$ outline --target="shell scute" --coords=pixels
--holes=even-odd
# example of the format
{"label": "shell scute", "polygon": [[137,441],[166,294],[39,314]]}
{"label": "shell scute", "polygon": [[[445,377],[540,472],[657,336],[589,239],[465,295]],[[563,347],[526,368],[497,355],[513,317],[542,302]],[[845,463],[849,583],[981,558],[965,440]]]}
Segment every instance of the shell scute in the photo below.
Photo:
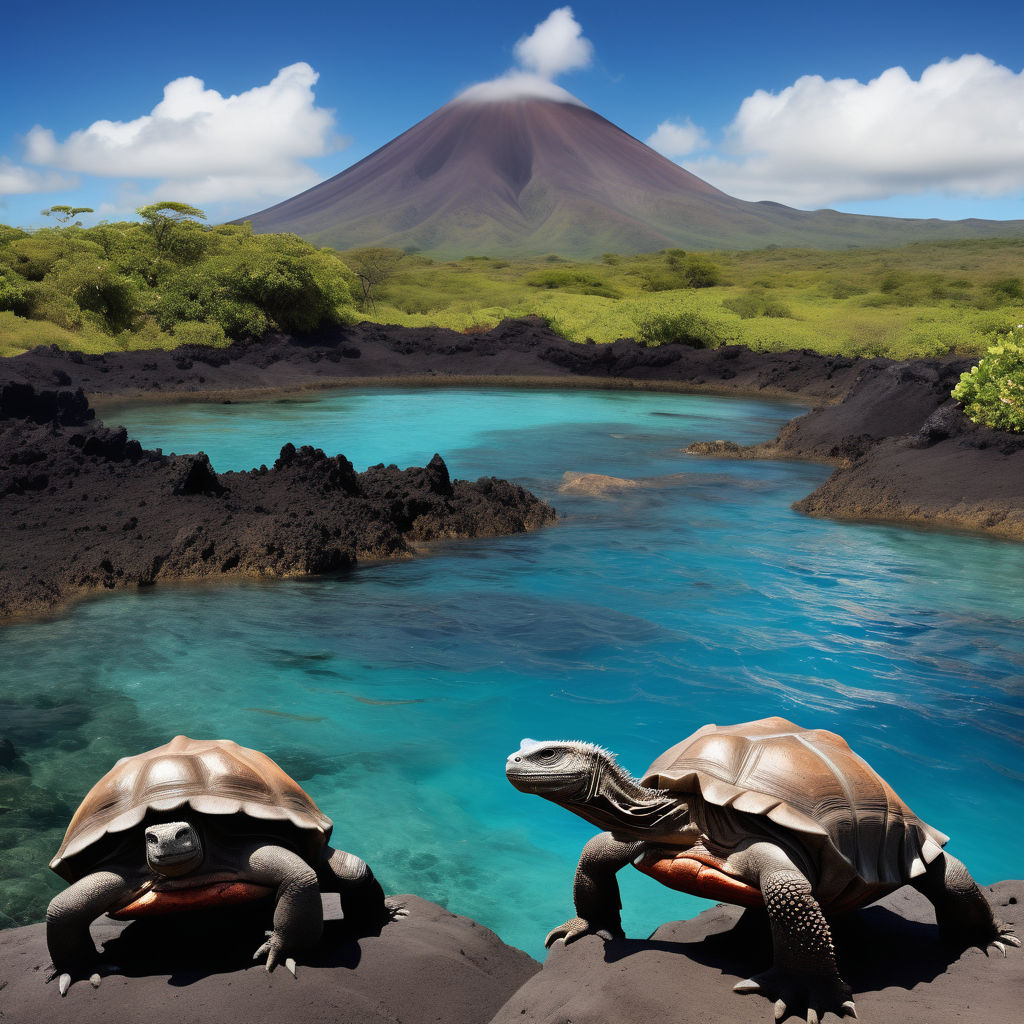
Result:
{"label": "shell scute", "polygon": [[825,870],[837,878],[851,874],[867,885],[898,885],[923,872],[927,863],[938,856],[948,837],[921,821],[882,778],[836,734],[825,730],[807,730],[778,717],[730,726],[706,725],[656,759],[642,780],[645,786],[699,795],[706,803],[765,817],[796,837],[796,841],[813,850]]}
{"label": "shell scute", "polygon": [[228,740],[195,740],[180,735],[161,747],[122,759],[92,787],[73,816],[61,846],[49,866],[71,882],[81,875],[81,869],[68,863],[73,858],[87,862],[89,847],[108,835],[123,832],[137,826],[149,812],[166,812],[187,805],[199,813],[214,815],[242,813],[257,820],[288,822],[300,833],[300,843],[312,858],[328,841],[333,824],[306,792],[268,756]]}

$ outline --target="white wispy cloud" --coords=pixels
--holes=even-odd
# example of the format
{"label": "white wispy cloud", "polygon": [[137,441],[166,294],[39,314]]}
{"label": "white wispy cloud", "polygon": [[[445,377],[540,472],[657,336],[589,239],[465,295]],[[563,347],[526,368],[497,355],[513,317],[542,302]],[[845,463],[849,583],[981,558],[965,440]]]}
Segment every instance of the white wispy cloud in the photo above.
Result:
{"label": "white wispy cloud", "polygon": [[272,81],[227,98],[192,76],[174,80],[164,87],[163,99],[150,112],[127,122],[100,120],[59,142],[51,130],[37,125],[27,135],[25,160],[40,167],[106,177],[156,180],[156,192],[192,202],[255,200],[288,196],[317,183],[319,176],[302,161],[337,149],[333,113],[316,106],[313,88],[319,76],[307,63],[300,62],[281,69]]}
{"label": "white wispy cloud", "polygon": [[9,195],[21,195],[54,191],[77,187],[77,181],[73,178],[54,172],[43,172],[18,165],[5,158],[0,158],[0,196]]}
{"label": "white wispy cloud", "polygon": [[759,90],[744,100],[727,131],[721,155],[686,162],[689,169],[732,195],[751,200],[772,199],[808,209],[850,201],[927,193],[987,197],[1007,196],[1024,191],[1024,76],[981,55],[967,55],[934,63],[916,81],[901,67],[890,68],[869,82],[805,76],[777,94]]}
{"label": "white wispy cloud", "polygon": [[526,98],[541,98],[584,105],[577,98],[553,81],[556,76],[570,71],[589,67],[593,57],[593,44],[582,35],[582,28],[575,18],[571,7],[566,6],[552,11],[545,20],[536,25],[532,33],[519,39],[515,45],[514,53],[519,66],[506,72],[498,78],[474,85],[461,92],[456,98],[463,101],[486,102]]}
{"label": "white wispy cloud", "polygon": [[646,141],[647,145],[663,155],[672,159],[686,156],[698,150],[707,148],[709,144],[703,129],[693,124],[687,117],[685,122],[681,124],[668,120],[662,121],[654,132]]}

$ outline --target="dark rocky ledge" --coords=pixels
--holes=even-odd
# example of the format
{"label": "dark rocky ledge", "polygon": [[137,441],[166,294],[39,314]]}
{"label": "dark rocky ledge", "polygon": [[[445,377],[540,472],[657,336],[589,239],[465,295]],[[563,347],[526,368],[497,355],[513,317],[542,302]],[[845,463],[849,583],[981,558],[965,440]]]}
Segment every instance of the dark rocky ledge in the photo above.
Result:
{"label": "dark rocky ledge", "polygon": [[[773,1019],[772,1004],[759,995],[741,996],[731,991],[733,985],[766,968],[772,962],[767,916],[720,904],[693,919],[664,924],[648,939],[605,942],[597,937],[585,937],[567,947],[557,942],[541,971],[530,978],[493,1018],[494,1024],[644,1024],[685,1021],[703,1024],[769,1024]],[[832,921],[839,970],[853,989],[858,1019],[866,1024],[982,1024],[1019,1019],[1024,997],[1024,949],[1008,947],[1007,957],[971,949],[959,955],[941,944],[931,904],[914,890],[906,886],[876,904]],[[1004,881],[984,890],[1002,921],[1020,926],[1024,881]]]}
{"label": "dark rocky ledge", "polygon": [[1021,436],[980,428],[967,421],[948,394],[971,361],[957,358],[905,361],[827,356],[808,350],[764,354],[735,345],[707,351],[677,344],[648,349],[626,338],[609,345],[574,344],[555,335],[537,317],[506,321],[486,333],[466,335],[439,328],[398,328],[366,323],[300,338],[272,337],[215,350],[190,345],[173,351],[123,352],[92,356],[45,347],[5,361],[6,375],[44,389],[81,388],[95,400],[235,400],[303,389],[381,383],[650,388],[795,400],[817,408],[789,424],[775,441],[743,450],[708,439],[691,452],[735,457],[802,458],[833,462],[838,468],[827,483],[795,506],[806,513],[843,519],[886,521],[973,530],[1024,541],[1024,443]]}
{"label": "dark rocky ledge", "polygon": [[[414,896],[397,896],[408,913],[372,936],[352,937],[338,918],[336,899],[324,898],[326,926],[319,947],[300,960],[297,979],[281,968],[269,975],[248,959],[262,937],[263,919],[238,917],[240,910],[207,917],[201,927],[192,914],[125,925],[102,917],[92,928],[105,962],[119,967],[95,989],[80,979],[62,1000],[56,990],[41,924],[0,932],[0,1011],[11,1024],[72,1021],[76,1024],[147,1024],[168,1018],[202,1024],[241,1020],[256,1024],[398,1024],[647,1024],[690,1020],[702,1024],[768,1024],[773,1006],[763,997],[734,995],[731,986],[766,967],[772,957],[765,916],[720,904],[691,920],[666,923],[649,938],[605,942],[596,936],[554,946],[542,968],[523,952],[505,945],[490,930]],[[854,991],[859,1020],[871,1024],[898,1021],[902,1024],[987,1024],[1018,1019],[1024,996],[1024,950],[1009,948],[1006,958],[972,949],[958,955],[941,944],[930,903],[907,886],[874,905],[833,921],[839,968]],[[985,890],[999,917],[1020,929],[1024,882],[1006,880]]]}
{"label": "dark rocky ledge", "polygon": [[953,361],[920,360],[897,363],[872,361],[862,366],[851,388],[841,403],[819,407],[786,425],[775,440],[747,447],[720,441],[694,443],[686,450],[693,454],[738,458],[805,459],[835,463],[837,470],[818,490],[793,505],[797,510],[812,515],[845,520],[889,522],[977,531],[1020,541],[1024,539],[1024,435],[992,430],[972,423],[949,396],[967,364]]}
{"label": "dark rocky ledge", "polygon": [[37,390],[30,384],[9,382],[0,386],[0,533],[6,539],[0,551],[0,619],[46,613],[75,598],[106,589],[146,586],[160,580],[190,580],[318,574],[347,569],[360,560],[409,556],[417,545],[439,539],[494,536],[534,529],[554,521],[555,511],[521,487],[503,480],[484,478],[472,483],[450,479],[445,462],[437,455],[426,467],[405,469],[380,465],[357,474],[344,455],[328,456],[318,449],[285,445],[273,467],[217,474],[204,453],[176,456],[145,450],[122,429],[106,427],[96,419],[81,390]]}

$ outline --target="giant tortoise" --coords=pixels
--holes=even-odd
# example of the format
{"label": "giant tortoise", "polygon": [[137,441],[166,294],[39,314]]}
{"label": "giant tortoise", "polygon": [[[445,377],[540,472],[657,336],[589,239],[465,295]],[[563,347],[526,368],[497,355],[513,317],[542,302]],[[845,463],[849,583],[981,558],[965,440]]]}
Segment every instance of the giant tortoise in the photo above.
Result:
{"label": "giant tortoise", "polygon": [[252,959],[265,958],[268,972],[282,961],[294,975],[296,953],[317,943],[323,926],[320,890],[339,892],[345,919],[360,928],[383,924],[388,916],[383,893],[370,868],[358,857],[327,845],[333,826],[305,791],[268,756],[228,740],[195,740],[180,735],[161,747],[120,760],[93,786],[74,815],[50,867],[71,884],[51,901],[47,914],[47,940],[62,995],[66,994],[73,975],[91,974],[93,985],[99,985],[95,947],[89,932],[91,922],[105,912],[118,919],[273,897],[273,928]]}
{"label": "giant tortoise", "polygon": [[739,993],[759,992],[775,1001],[776,1020],[799,1010],[813,1024],[826,1012],[856,1017],[851,989],[838,974],[830,930],[823,913],[862,907],[909,883],[932,901],[942,935],[959,946],[993,947],[1005,954],[1005,944],[1021,944],[999,920],[962,863],[942,850],[948,838],[919,819],[882,778],[835,733],[807,729],[777,717],[731,726],[707,725],[657,758],[640,781],[629,776],[606,750],[585,742],[538,742],[528,739],[507,759],[506,776],[517,789],[548,798],[604,830],[585,845],[577,869],[573,895],[577,915],[548,933],[546,946],[561,938],[567,943],[588,934],[622,938],[617,871],[629,863],[669,887],[708,898],[767,910],[774,947],[773,967],[735,986]]}

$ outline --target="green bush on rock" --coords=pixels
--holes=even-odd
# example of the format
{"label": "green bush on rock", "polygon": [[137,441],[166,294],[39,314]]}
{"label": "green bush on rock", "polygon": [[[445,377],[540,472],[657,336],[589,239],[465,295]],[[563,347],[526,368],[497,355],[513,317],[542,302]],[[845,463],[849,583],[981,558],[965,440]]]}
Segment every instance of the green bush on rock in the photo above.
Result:
{"label": "green bush on rock", "polygon": [[995,429],[1019,432],[1024,432],[1024,325],[1019,325],[998,339],[997,343],[989,347],[986,355],[970,372],[962,374],[960,381],[951,395],[961,403],[967,416],[974,422]]}

